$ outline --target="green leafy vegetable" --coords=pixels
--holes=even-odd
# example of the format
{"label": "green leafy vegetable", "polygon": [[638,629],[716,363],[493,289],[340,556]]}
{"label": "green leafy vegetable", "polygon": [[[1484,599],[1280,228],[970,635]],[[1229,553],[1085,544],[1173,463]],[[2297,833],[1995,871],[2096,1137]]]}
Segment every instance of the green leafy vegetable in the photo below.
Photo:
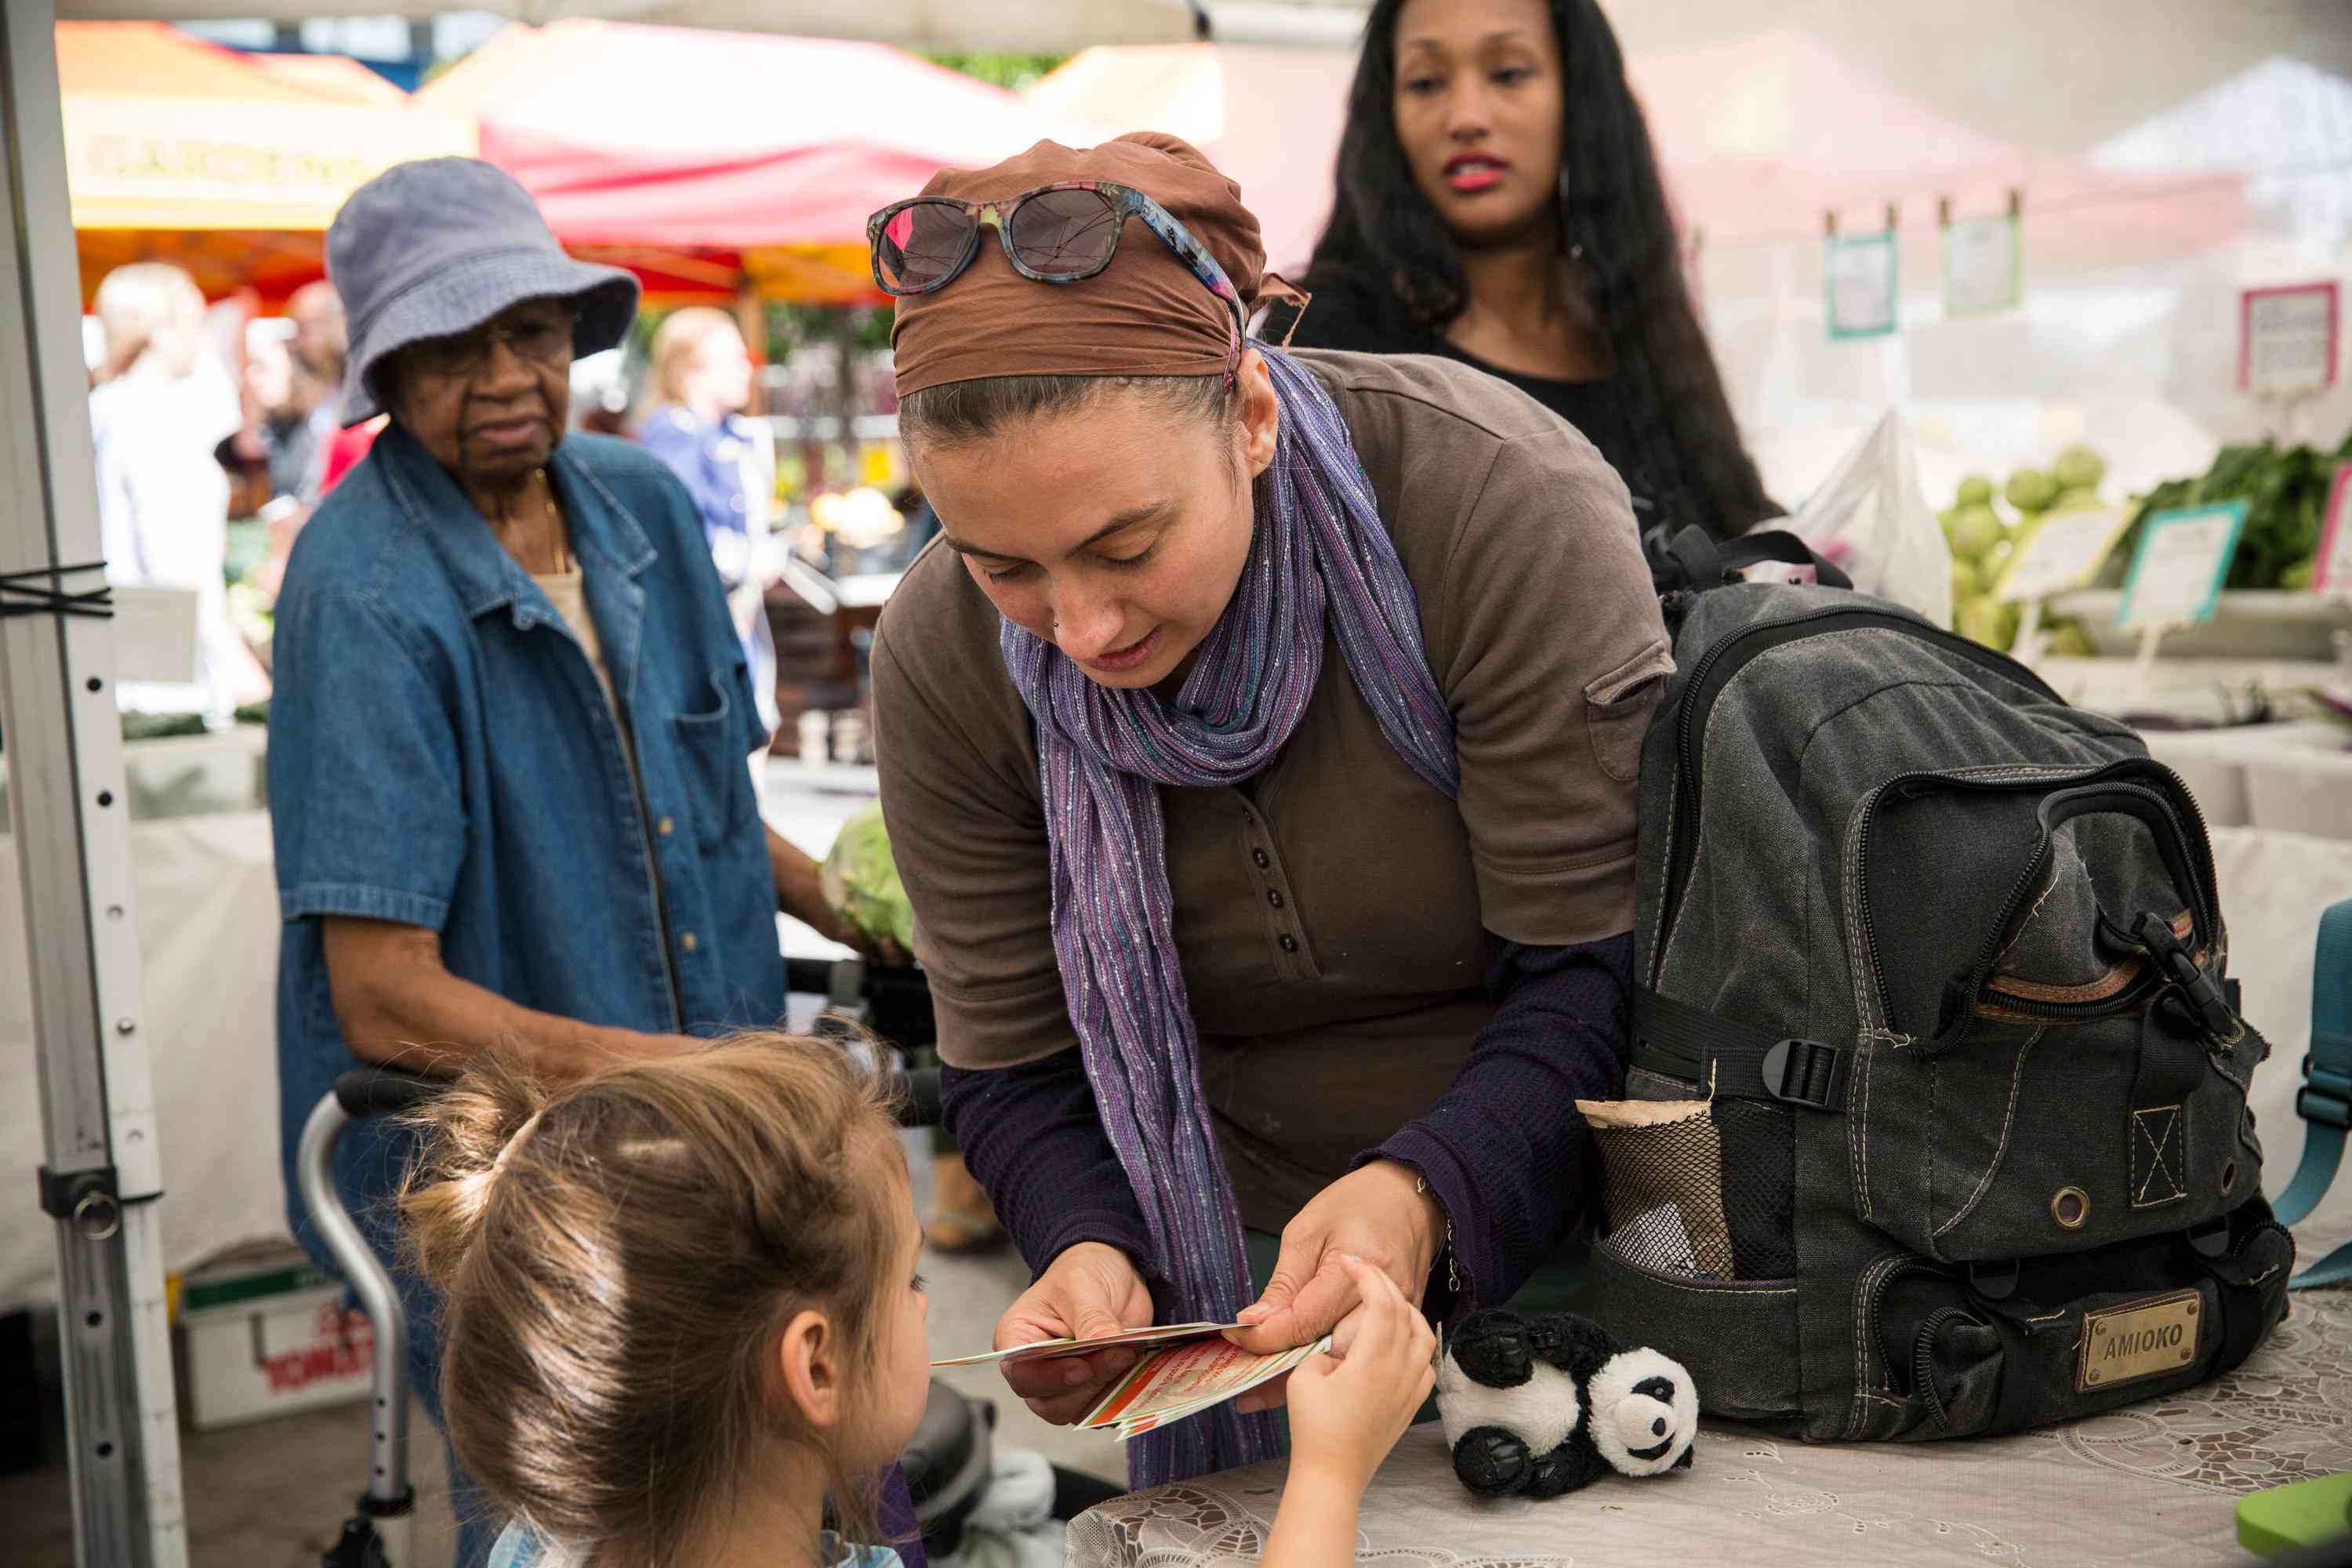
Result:
{"label": "green leafy vegetable", "polygon": [[2204,476],[2165,481],[2142,497],[2121,550],[2126,554],[2137,547],[2138,531],[2151,512],[2238,500],[2247,502],[2247,521],[2225,584],[2230,589],[2273,589],[2291,584],[2301,574],[2298,569],[2315,555],[2326,494],[2336,463],[2352,458],[2352,432],[2332,453],[2302,445],[2282,449],[2272,441],[2223,447]]}
{"label": "green leafy vegetable", "polygon": [[912,951],[913,914],[895,864],[879,802],[862,807],[844,824],[821,869],[823,889],[829,904],[870,937],[894,940],[901,949]]}

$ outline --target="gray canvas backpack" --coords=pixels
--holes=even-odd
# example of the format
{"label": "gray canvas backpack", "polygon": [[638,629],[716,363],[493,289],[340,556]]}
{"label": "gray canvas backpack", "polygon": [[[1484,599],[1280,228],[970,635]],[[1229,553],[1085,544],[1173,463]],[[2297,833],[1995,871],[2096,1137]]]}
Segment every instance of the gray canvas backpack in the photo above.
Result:
{"label": "gray canvas backpack", "polygon": [[2080,1415],[2209,1379],[2238,1364],[2282,1314],[2294,1247],[2260,1194],[2261,1152],[2245,1097],[2266,1043],[2238,1016],[2209,843],[2195,801],[2124,724],[2068,705],[2023,666],[1887,603],[1836,586],[1726,583],[1726,569],[1765,553],[1811,559],[1788,534],[1713,545],[1688,533],[1654,554],[1677,664],[1642,753],[1633,1049],[1626,1102],[1590,1108],[1602,1165],[1601,1320],[1622,1338],[1654,1344],[1690,1367],[1708,1410],[1816,1440],[1916,1439],[1995,1433]]}

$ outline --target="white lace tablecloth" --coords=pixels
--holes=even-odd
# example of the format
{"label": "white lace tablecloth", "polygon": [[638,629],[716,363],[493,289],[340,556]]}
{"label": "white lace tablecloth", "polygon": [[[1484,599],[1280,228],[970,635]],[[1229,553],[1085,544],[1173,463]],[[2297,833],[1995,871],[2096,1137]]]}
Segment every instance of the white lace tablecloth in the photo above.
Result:
{"label": "white lace tablecloth", "polygon": [[[2063,1568],[2084,1564],[2181,1565],[2251,1562],[2235,1545],[2235,1500],[2250,1491],[2352,1468],[2352,1289],[2294,1293],[2289,1316],[2237,1373],[2202,1386],[2066,1426],[1978,1442],[1815,1447],[1717,1422],[1703,1426],[1693,1468],[1643,1482],[1612,1478],[1559,1500],[1476,1500],[1460,1487],[1434,1422],[1409,1432],[1377,1475],[1361,1509],[1356,1561],[1386,1568],[1504,1568],[1622,1563],[1812,1564],[1961,1563]],[[1117,1499],[1083,1515],[1067,1532],[1066,1568],[1245,1568],[1263,1553],[1283,1480],[1279,1461]],[[2306,1262],[2352,1231],[2336,1223],[2298,1237]]]}

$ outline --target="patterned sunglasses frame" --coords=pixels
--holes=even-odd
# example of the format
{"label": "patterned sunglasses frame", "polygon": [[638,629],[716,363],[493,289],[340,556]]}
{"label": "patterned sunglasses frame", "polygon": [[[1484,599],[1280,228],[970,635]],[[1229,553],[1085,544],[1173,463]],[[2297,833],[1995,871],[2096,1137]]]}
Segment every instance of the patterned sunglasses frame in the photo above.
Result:
{"label": "patterned sunglasses frame", "polygon": [[[1230,384],[1237,371],[1246,323],[1238,294],[1222,266],[1183,224],[1142,191],[1115,182],[1055,182],[997,201],[973,202],[926,195],[893,203],[870,216],[867,225],[869,262],[877,287],[895,297],[910,297],[936,291],[961,276],[978,254],[982,227],[994,227],[1010,265],[1022,276],[1046,284],[1069,284],[1095,276],[1107,268],[1118,252],[1117,236],[1101,259],[1079,270],[1060,272],[1040,270],[1024,262],[1012,237],[1012,219],[1020,207],[1034,197],[1066,190],[1086,191],[1104,197],[1122,231],[1127,217],[1141,220],[1228,309],[1230,336],[1226,378]],[[916,287],[893,286],[885,276],[880,249],[887,225],[904,212],[924,205],[942,206],[962,213],[971,222],[962,254],[936,278]]]}

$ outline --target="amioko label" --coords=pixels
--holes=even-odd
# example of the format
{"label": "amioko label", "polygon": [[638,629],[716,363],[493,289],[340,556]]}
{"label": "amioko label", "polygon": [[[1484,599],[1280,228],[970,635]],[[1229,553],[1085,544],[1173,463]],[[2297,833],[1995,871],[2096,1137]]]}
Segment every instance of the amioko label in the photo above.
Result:
{"label": "amioko label", "polygon": [[2190,1367],[2196,1360],[2204,1314],[2200,1292],[2189,1289],[2085,1315],[2075,1384],[2077,1393],[2089,1392]]}

